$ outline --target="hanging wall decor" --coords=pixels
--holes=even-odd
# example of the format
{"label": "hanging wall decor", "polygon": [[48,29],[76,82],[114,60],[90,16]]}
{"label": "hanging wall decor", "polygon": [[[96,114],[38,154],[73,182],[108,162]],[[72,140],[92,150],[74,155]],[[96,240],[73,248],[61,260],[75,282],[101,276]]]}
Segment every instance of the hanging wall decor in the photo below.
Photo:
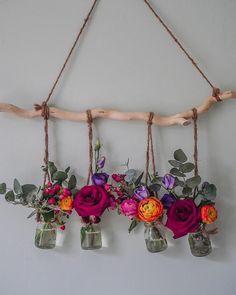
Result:
{"label": "hanging wall decor", "polygon": [[[100,157],[101,142],[97,139],[94,150],[95,156],[95,173],[93,173],[93,139],[92,118],[91,111],[87,110],[88,131],[89,143],[89,168],[87,181],[87,185],[81,188],[75,197],[74,202],[74,207],[76,211],[81,218],[83,225],[80,232],[81,238],[81,245],[82,249],[87,250],[91,250],[98,249],[102,247],[102,237],[101,230],[99,225],[102,216],[105,210],[114,207],[114,198],[112,194],[103,187],[108,182],[109,175],[102,170],[105,164],[105,156]],[[90,180],[94,183],[90,186]]]}
{"label": "hanging wall decor", "polygon": [[[115,110],[99,108],[80,112],[63,110],[56,107],[50,107],[49,102],[84,31],[96,7],[98,0],[94,0],[78,34],[45,100],[40,104],[36,104],[32,110],[27,110],[11,104],[0,103],[0,112],[12,113],[19,117],[26,118],[35,118],[42,117],[44,121],[45,148],[43,169],[44,173],[43,185],[39,187],[32,184],[21,185],[18,180],[14,180],[13,189],[8,189],[5,183],[0,183],[0,194],[4,194],[7,202],[26,206],[34,209],[30,216],[35,216],[38,223],[35,238],[35,245],[42,249],[50,249],[55,247],[57,226],[64,230],[66,222],[74,208],[80,217],[83,224],[80,231],[82,249],[98,249],[102,247],[102,235],[99,226],[100,219],[106,209],[117,209],[119,214],[131,220],[129,231],[130,233],[137,225],[144,224],[145,228],[144,235],[147,250],[152,253],[164,251],[168,246],[164,231],[168,229],[172,231],[175,239],[188,235],[191,253],[197,257],[209,255],[212,250],[210,235],[217,232],[217,228],[207,229],[208,224],[214,223],[217,218],[217,211],[215,207],[216,187],[211,183],[202,181],[198,171],[198,137],[197,122],[199,115],[209,110],[216,103],[236,98],[236,91],[222,91],[214,85],[194,60],[162,19],[148,0],[144,0],[144,4],[163,27],[210,87],[212,91],[211,95],[198,107],[170,116],[161,116],[152,112],[124,112]],[[93,137],[92,122],[97,118],[110,119],[123,121],[138,120],[147,122],[147,145],[145,174],[129,168],[129,160],[127,164],[127,170],[122,174],[112,174],[111,178],[103,170],[106,159],[100,155],[101,145],[98,139],[93,150]],[[69,176],[70,167],[60,172],[53,162],[49,162],[49,144],[48,123],[50,118],[54,118],[74,121],[87,122],[89,129],[89,169],[87,185],[77,189],[76,179],[74,175]],[[162,177],[156,171],[152,133],[152,125],[167,126],[179,125],[187,126],[193,121],[194,130],[194,163],[189,162],[187,157],[181,148],[174,152],[174,159],[169,161],[171,168],[169,172]],[[150,161],[152,165],[152,172],[149,171]]]}

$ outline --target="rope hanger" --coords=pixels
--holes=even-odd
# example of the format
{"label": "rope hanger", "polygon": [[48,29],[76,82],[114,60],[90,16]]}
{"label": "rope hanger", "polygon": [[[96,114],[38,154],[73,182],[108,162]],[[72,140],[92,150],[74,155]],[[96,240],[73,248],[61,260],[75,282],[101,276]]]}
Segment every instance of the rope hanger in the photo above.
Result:
{"label": "rope hanger", "polygon": [[[4,103],[0,103],[0,112],[8,112],[24,118],[34,118],[43,116],[45,120],[45,129],[47,129],[46,122],[49,117],[68,120],[87,122],[87,116],[86,112],[78,112],[66,111],[58,108],[48,107],[48,103],[52,96],[56,87],[77,44],[89,21],[92,16],[98,2],[98,0],[94,0],[81,28],[56,78],[48,95],[40,107],[38,104],[35,109],[31,110],[23,109],[15,105]],[[236,98],[236,91],[230,91],[220,92],[219,88],[215,87],[206,75],[200,68],[184,47],[169,28],[156,11],[148,0],[144,0],[144,2],[156,18],[165,29],[198,71],[212,89],[212,95],[207,98],[202,104],[196,107],[198,115],[207,111],[217,102]],[[149,112],[120,112],[115,110],[103,109],[92,109],[91,111],[93,119],[100,118],[109,118],[109,119],[126,121],[133,120],[141,120],[148,121]],[[191,123],[192,117],[192,110],[188,110],[171,116],[165,116],[165,117],[155,114],[153,118],[153,124],[163,126],[169,126],[178,124],[185,126]],[[46,112],[48,116],[45,116]],[[47,157],[45,157],[46,161]]]}

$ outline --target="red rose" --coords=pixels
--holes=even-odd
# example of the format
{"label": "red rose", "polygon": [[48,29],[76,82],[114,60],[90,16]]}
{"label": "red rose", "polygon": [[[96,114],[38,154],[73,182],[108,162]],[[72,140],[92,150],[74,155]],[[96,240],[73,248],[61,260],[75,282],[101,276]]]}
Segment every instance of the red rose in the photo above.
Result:
{"label": "red rose", "polygon": [[74,207],[77,213],[82,217],[94,216],[99,217],[104,213],[105,209],[107,209],[110,205],[110,196],[109,194],[103,187],[94,185],[89,185],[91,186],[84,186],[77,194],[74,199]]}

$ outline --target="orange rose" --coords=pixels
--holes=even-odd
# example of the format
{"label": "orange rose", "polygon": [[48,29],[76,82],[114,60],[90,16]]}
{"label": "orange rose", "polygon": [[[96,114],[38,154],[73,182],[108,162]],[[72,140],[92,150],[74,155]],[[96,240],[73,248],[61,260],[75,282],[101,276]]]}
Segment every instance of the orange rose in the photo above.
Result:
{"label": "orange rose", "polygon": [[155,197],[149,197],[147,198],[146,198],[141,201],[140,202],[138,206],[138,218],[143,221],[146,222],[152,222],[159,218],[163,213],[163,205],[160,200],[159,200]]}
{"label": "orange rose", "polygon": [[73,200],[71,196],[67,196],[69,197],[66,197],[59,201],[59,205],[60,209],[64,210],[65,211],[69,211],[73,209]]}
{"label": "orange rose", "polygon": [[201,217],[203,222],[207,224],[211,224],[212,223],[217,219],[218,215],[216,208],[212,205],[206,205],[202,207],[201,208]]}

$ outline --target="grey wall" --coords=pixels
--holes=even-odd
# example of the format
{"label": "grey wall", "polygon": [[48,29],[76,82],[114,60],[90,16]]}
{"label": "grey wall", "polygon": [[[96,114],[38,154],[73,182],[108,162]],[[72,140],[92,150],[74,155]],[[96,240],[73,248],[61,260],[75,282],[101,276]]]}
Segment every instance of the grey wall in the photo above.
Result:
{"label": "grey wall", "polygon": [[[106,215],[102,223],[105,240],[103,249],[96,252],[88,252],[80,250],[79,219],[74,213],[68,225],[64,246],[52,251],[40,251],[33,246],[35,221],[26,219],[29,209],[9,205],[4,200],[0,200],[0,293],[4,295],[27,294],[96,294],[193,294],[221,294],[230,295],[235,293],[236,234],[235,195],[236,163],[235,116],[236,102],[232,100],[215,106],[207,115],[202,115],[199,124],[200,152],[200,169],[202,176],[218,186],[219,234],[213,238],[214,251],[208,258],[198,259],[191,256],[186,238],[174,242],[168,232],[169,248],[164,254],[148,254],[145,248],[142,229],[131,235],[127,234],[128,220],[114,214]],[[121,110],[154,111],[163,114],[172,114],[196,106],[210,94],[210,89],[156,21],[141,0],[101,0],[92,21],[63,78],[53,98],[52,103],[71,110],[83,110],[94,107],[116,108]],[[28,108],[45,98],[92,1],[84,0],[40,0],[0,0],[0,100]],[[153,4],[159,8],[161,14],[215,84],[225,90],[235,87],[236,50],[235,27],[236,0],[221,0],[195,1],[183,0],[175,1],[153,0]],[[23,120],[8,114],[0,114],[1,145],[0,162],[0,180],[11,184],[14,176],[23,182],[32,182],[40,184],[42,175],[40,170],[43,154],[43,123],[41,119]],[[108,170],[120,169],[119,165],[130,157],[132,167],[141,169],[144,165],[146,126],[140,122],[118,122],[105,120],[96,122],[95,132],[103,139],[104,153],[109,160]],[[81,186],[87,173],[87,133],[86,124],[54,120],[50,125],[50,157],[62,168],[70,164],[80,179]],[[192,157],[192,127],[178,127],[154,128],[155,146],[160,174],[168,169],[167,161],[175,149],[181,147]]]}

